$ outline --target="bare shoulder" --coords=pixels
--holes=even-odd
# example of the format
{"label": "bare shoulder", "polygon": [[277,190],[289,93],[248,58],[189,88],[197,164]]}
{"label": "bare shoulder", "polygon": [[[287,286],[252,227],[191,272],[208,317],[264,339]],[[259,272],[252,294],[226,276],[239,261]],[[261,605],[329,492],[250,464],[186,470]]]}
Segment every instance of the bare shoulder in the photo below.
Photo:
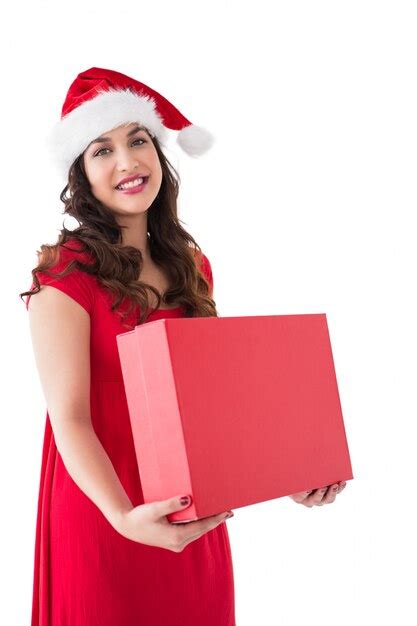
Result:
{"label": "bare shoulder", "polygon": [[90,419],[90,316],[84,308],[67,294],[50,285],[41,285],[40,292],[32,295],[29,301],[28,308],[30,331],[35,359],[52,426],[57,425],[60,420],[69,418],[82,419]]}

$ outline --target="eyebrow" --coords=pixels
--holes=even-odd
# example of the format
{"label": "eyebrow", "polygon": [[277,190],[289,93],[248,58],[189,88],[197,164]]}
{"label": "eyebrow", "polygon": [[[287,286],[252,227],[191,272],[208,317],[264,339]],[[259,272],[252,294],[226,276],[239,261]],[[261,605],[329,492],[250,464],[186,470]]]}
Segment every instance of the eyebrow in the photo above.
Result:
{"label": "eyebrow", "polygon": [[[86,149],[88,149],[92,144],[97,143],[103,143],[107,141],[111,141],[111,137],[98,137],[89,143]],[[131,130],[127,135],[128,137],[132,135],[141,130],[147,131],[146,130],[146,128],[142,126],[137,126]]]}

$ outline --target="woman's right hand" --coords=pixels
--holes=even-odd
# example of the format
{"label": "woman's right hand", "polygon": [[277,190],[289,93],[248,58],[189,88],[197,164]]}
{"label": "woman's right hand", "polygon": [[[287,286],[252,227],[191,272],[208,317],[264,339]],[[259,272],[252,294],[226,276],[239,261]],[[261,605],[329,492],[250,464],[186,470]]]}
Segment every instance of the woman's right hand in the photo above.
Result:
{"label": "woman's right hand", "polygon": [[180,503],[180,497],[174,497],[164,501],[158,501],[137,506],[129,510],[119,512],[112,524],[119,533],[128,539],[151,546],[155,546],[179,553],[190,543],[216,527],[231,515],[226,512],[199,520],[180,524],[170,523],[166,516],[171,513],[186,509],[191,503],[191,499],[185,506]]}

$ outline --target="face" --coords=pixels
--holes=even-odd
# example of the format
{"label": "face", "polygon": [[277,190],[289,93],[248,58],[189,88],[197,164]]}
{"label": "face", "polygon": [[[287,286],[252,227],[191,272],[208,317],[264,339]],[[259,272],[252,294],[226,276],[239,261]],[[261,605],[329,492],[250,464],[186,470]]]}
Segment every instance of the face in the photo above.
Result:
{"label": "face", "polygon": [[[162,180],[162,171],[157,151],[147,131],[137,123],[132,123],[106,132],[89,144],[83,155],[85,172],[90,183],[93,195],[104,205],[118,215],[127,217],[146,212],[158,194]],[[123,189],[118,188],[119,183],[124,179],[133,176],[135,180],[143,176],[147,177],[138,187],[135,181],[133,187],[129,185]]]}

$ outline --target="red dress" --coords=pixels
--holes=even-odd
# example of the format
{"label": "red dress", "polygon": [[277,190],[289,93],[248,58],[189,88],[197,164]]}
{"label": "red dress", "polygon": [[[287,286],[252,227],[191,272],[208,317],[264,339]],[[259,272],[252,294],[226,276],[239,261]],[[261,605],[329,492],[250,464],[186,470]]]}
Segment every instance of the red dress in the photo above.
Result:
{"label": "red dress", "polygon": [[[36,530],[32,617],[32,626],[235,626],[234,587],[232,560],[226,522],[189,544],[181,553],[142,544],[124,537],[113,528],[95,504],[80,490],[67,471],[56,446],[49,416],[47,411],[42,460]],[[117,313],[109,310],[111,298],[95,277],[75,269],[66,277],[55,279],[39,273],[39,283],[53,285],[74,299],[89,313],[91,321],[91,415],[94,429],[111,460],[118,476],[134,507],[144,503],[132,436],[115,335],[126,331]],[[88,261],[87,253],[62,249],[62,257],[52,271],[61,271],[72,258]],[[184,315],[183,308],[158,310],[150,314],[146,321]],[[211,266],[204,255],[202,268],[212,286]],[[78,241],[72,240],[64,245],[77,249]]]}

